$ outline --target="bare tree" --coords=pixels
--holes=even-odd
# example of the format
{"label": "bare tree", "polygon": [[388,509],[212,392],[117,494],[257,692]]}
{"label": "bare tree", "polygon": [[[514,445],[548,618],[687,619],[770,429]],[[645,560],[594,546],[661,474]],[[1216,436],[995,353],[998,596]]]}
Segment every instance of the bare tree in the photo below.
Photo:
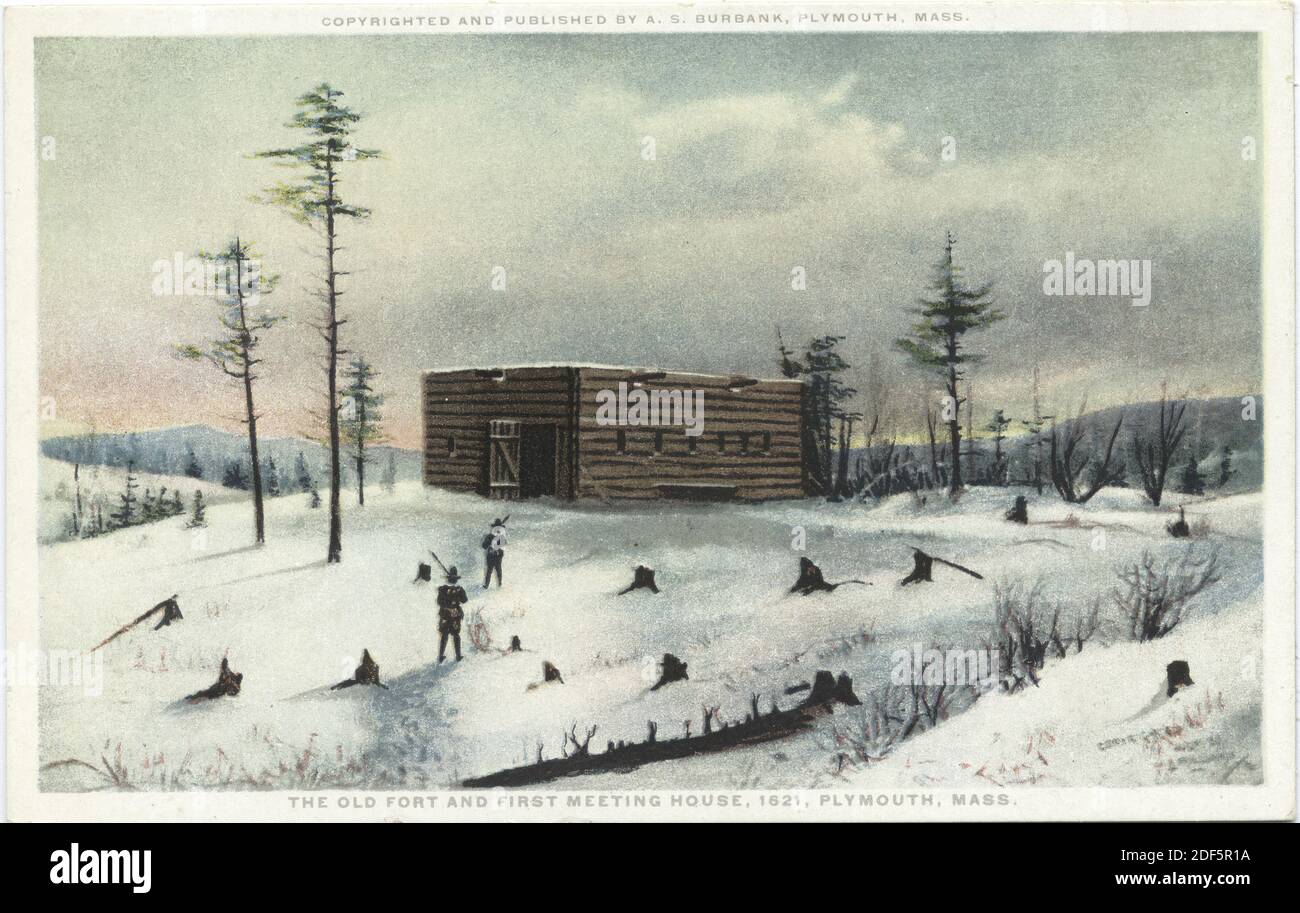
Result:
{"label": "bare tree", "polygon": [[1005,417],[1004,410],[998,409],[985,427],[993,435],[994,447],[993,467],[991,473],[991,482],[995,485],[1005,486],[1009,483],[1007,459],[1003,449],[1003,443],[1006,439],[1006,432],[1011,420]]}
{"label": "bare tree", "polygon": [[[1040,578],[1027,586],[1019,583],[997,583],[994,588],[995,627],[994,635],[1001,662],[1004,685],[1013,690],[1027,681],[1037,685],[1037,673],[1044,665],[1048,647],[1060,644],[1059,622],[1060,612],[1059,606],[1048,613],[1043,596],[1044,583]],[[1062,655],[1062,650],[1058,646],[1057,655]]]}
{"label": "bare tree", "polygon": [[926,393],[922,401],[925,412],[925,420],[928,439],[929,453],[930,479],[929,488],[937,487],[943,484],[941,466],[945,458],[946,444],[940,445],[937,439],[937,429],[939,422],[938,407],[931,404]]}
{"label": "bare tree", "polygon": [[187,344],[175,347],[177,354],[186,359],[207,361],[228,377],[237,381],[243,394],[244,422],[247,428],[252,476],[255,540],[259,544],[265,541],[261,467],[258,455],[257,414],[254,399],[255,366],[263,361],[255,355],[260,339],[260,333],[274,326],[284,318],[259,310],[261,297],[272,292],[276,277],[263,274],[256,254],[250,245],[236,237],[222,250],[214,254],[200,254],[218,281],[215,286],[221,313],[219,317],[221,332],[204,347]]}
{"label": "bare tree", "polygon": [[1189,600],[1220,579],[1217,549],[1198,556],[1190,546],[1179,558],[1168,560],[1158,567],[1154,555],[1145,550],[1136,563],[1120,569],[1116,574],[1124,586],[1111,591],[1113,600],[1129,623],[1129,632],[1132,639],[1143,642],[1163,637],[1187,617]]}
{"label": "bare tree", "polygon": [[[1053,485],[1063,500],[1070,503],[1085,503],[1105,486],[1124,480],[1123,464],[1113,464],[1114,448],[1124,417],[1121,413],[1109,437],[1104,451],[1099,458],[1095,452],[1078,449],[1089,429],[1084,419],[1086,404],[1084,399],[1075,418],[1062,431],[1053,420],[1049,437],[1049,466]],[[1086,468],[1089,472],[1085,485],[1080,486],[1080,478]]]}
{"label": "bare tree", "polygon": [[1166,386],[1162,384],[1162,389],[1156,434],[1134,432],[1132,442],[1133,456],[1138,465],[1147,497],[1155,507],[1160,505],[1169,466],[1183,438],[1185,430],[1183,420],[1186,407],[1186,402],[1172,403],[1168,401]]}
{"label": "bare tree", "polygon": [[1073,630],[1071,637],[1075,644],[1077,652],[1082,652],[1083,645],[1099,631],[1099,620],[1102,599],[1099,597],[1094,599],[1087,609],[1079,611],[1075,616]]}
{"label": "bare tree", "polygon": [[1039,392],[1039,370],[1036,364],[1034,368],[1032,389],[1033,411],[1033,418],[1021,421],[1028,432],[1028,448],[1033,452],[1033,474],[1032,481],[1037,491],[1041,495],[1044,487],[1042,470],[1043,466],[1042,452],[1043,440],[1043,430],[1045,422],[1054,417],[1042,414]]}

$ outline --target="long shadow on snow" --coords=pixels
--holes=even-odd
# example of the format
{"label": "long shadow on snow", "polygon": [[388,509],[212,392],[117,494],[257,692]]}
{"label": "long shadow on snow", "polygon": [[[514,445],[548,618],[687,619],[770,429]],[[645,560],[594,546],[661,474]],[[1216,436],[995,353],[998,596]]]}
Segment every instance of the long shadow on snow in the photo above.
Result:
{"label": "long shadow on snow", "polygon": [[440,768],[454,734],[444,706],[443,680],[455,673],[457,664],[453,659],[440,664],[432,662],[408,671],[386,681],[389,689],[367,688],[349,688],[334,694],[343,695],[350,691],[364,690],[369,696],[368,721],[372,731],[365,753],[375,761],[378,776],[386,778],[386,782],[373,784],[388,787],[405,785],[412,768],[419,770],[428,766],[426,772],[433,780],[442,776]]}

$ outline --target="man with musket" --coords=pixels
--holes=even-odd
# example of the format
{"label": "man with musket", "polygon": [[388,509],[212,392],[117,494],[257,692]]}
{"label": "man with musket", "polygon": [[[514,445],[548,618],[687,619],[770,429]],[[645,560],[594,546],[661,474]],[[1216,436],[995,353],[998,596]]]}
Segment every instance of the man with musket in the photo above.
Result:
{"label": "man with musket", "polygon": [[459,577],[456,566],[452,566],[446,570],[446,583],[438,588],[437,599],[439,614],[439,648],[438,663],[444,662],[448,637],[452,638],[455,651],[455,658],[458,662],[462,659],[460,630],[464,614],[462,607],[467,600],[467,595],[463,587],[458,585]]}
{"label": "man with musket", "polygon": [[481,541],[481,548],[485,551],[486,566],[483,587],[488,589],[494,570],[496,575],[498,587],[502,586],[502,568],[506,538],[505,524],[508,519],[508,515],[504,518],[493,519],[491,528]]}

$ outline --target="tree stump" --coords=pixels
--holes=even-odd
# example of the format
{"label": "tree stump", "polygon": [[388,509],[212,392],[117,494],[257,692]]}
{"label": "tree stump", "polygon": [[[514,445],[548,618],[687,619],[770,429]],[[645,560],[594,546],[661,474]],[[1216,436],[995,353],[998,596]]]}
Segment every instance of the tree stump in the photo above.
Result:
{"label": "tree stump", "polygon": [[681,661],[671,653],[665,653],[661,663],[662,671],[659,680],[649,689],[653,691],[675,681],[688,680],[687,669],[687,664]]}
{"label": "tree stump", "polygon": [[846,673],[842,673],[837,680],[829,670],[817,670],[811,690],[804,702],[805,706],[819,704],[840,703],[857,707],[861,702],[854,692],[851,679]]}
{"label": "tree stump", "polygon": [[332,691],[346,688],[356,685],[374,685],[386,689],[388,688],[380,680],[380,672],[379,667],[369,654],[367,649],[363,649],[363,655],[360,664],[355,671],[353,678],[342,681],[331,687]]}
{"label": "tree stump", "polygon": [[1027,499],[1023,496],[1016,496],[1013,507],[1005,513],[1005,519],[1009,521],[1021,524],[1028,524],[1027,507]]}
{"label": "tree stump", "polygon": [[195,703],[202,700],[210,700],[225,696],[237,696],[240,692],[243,677],[242,673],[235,673],[230,670],[227,658],[222,658],[218,679],[215,684],[207,688],[187,696],[186,701],[190,703]]}
{"label": "tree stump", "polygon": [[915,564],[911,573],[901,581],[901,586],[920,581],[932,583],[932,569],[935,562],[945,565],[980,580],[984,579],[982,575],[966,567],[951,561],[926,554],[913,546]]}
{"label": "tree stump", "polygon": [[1171,697],[1181,688],[1195,685],[1190,676],[1189,663],[1184,660],[1176,660],[1167,665],[1167,697]]}
{"label": "tree stump", "polygon": [[906,585],[917,582],[932,582],[932,575],[933,559],[928,555],[914,548],[914,567],[911,573],[902,580],[900,585]]}
{"label": "tree stump", "polygon": [[184,619],[175,596],[162,603],[163,611],[163,616],[153,630],[156,631],[163,627],[168,626],[174,621]]}
{"label": "tree stump", "polygon": [[1179,519],[1176,521],[1166,526],[1168,533],[1175,538],[1187,538],[1190,534],[1189,526],[1185,519],[1184,509],[1181,505],[1179,508]]}
{"label": "tree stump", "polygon": [[649,589],[657,595],[660,591],[655,581],[655,571],[651,568],[639,564],[634,570],[634,581],[616,595],[622,596],[636,589],[645,588]]}
{"label": "tree stump", "polygon": [[834,590],[834,586],[826,582],[820,568],[807,557],[801,557],[799,574],[796,581],[789,591],[791,593],[797,592],[801,595],[809,595],[814,592],[830,592]]}
{"label": "tree stump", "polygon": [[801,556],[799,577],[788,593],[797,593],[806,596],[816,592],[832,592],[840,586],[850,583],[869,585],[866,581],[858,580],[850,580],[833,583],[828,582],[824,579],[821,569],[809,559]]}

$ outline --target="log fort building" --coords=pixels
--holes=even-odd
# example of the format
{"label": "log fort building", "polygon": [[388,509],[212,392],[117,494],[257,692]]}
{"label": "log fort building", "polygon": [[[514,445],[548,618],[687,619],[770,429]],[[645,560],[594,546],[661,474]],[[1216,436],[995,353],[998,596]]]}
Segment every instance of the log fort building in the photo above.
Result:
{"label": "log fort building", "polygon": [[[802,447],[803,384],[794,380],[758,380],[747,377],[581,365],[427,371],[422,377],[424,433],[423,478],[425,484],[507,499],[546,496],[565,498],[759,500],[803,497],[805,481]],[[656,425],[608,423],[608,403],[620,392],[639,390],[665,404],[685,396],[703,397],[703,414],[698,434],[687,434],[688,426],[670,423],[666,413]],[[603,403],[607,407],[602,421],[597,418]]]}

